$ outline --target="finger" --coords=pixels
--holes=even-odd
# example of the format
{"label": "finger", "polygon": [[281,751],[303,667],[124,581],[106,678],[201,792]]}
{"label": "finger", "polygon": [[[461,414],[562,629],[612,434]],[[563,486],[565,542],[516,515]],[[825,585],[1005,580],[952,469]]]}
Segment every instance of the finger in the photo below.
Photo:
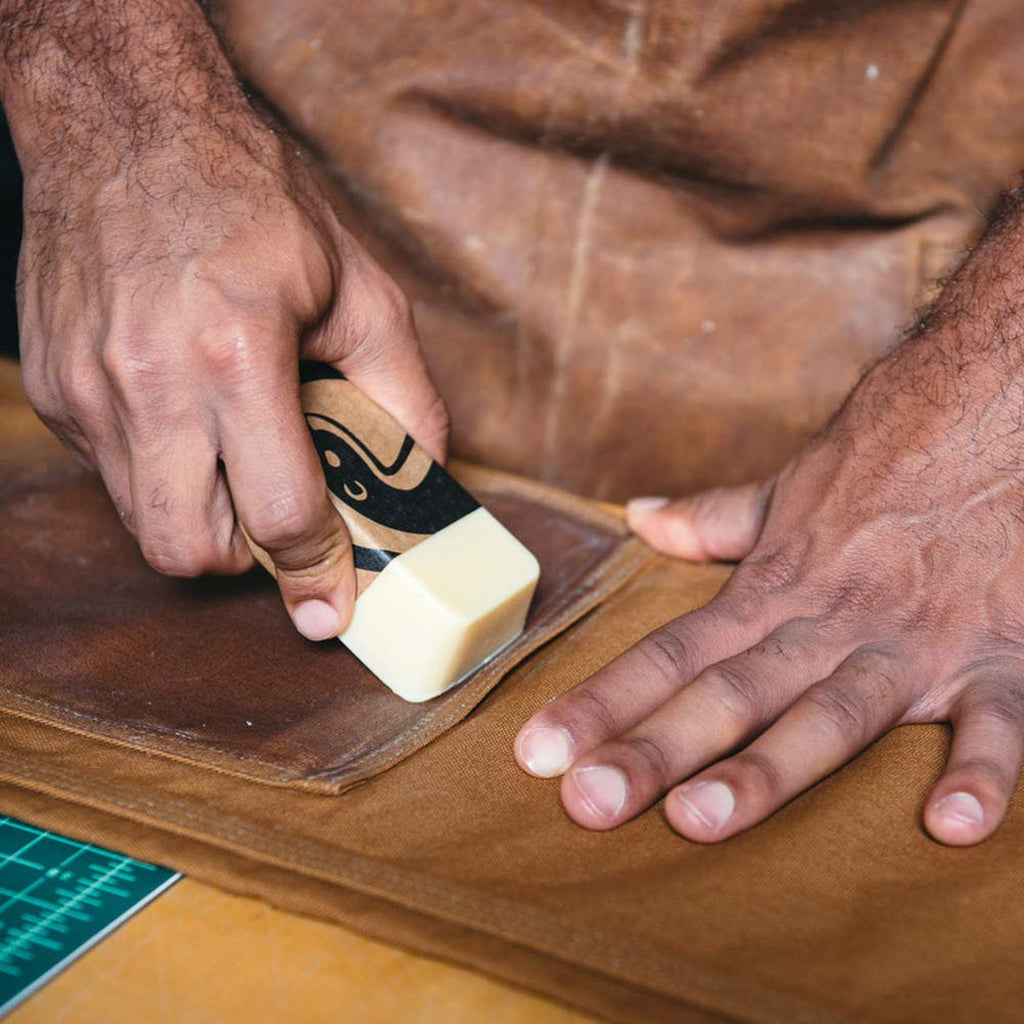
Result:
{"label": "finger", "polygon": [[136,534],[131,486],[129,455],[124,430],[112,404],[106,382],[91,360],[82,357],[64,364],[58,374],[59,413],[54,413],[55,423],[50,423],[47,416],[39,414],[80,462],[99,473],[121,521],[132,534]]}
{"label": "finger", "polygon": [[169,438],[143,437],[138,430],[131,446],[131,490],[135,529],[141,549],[149,564],[167,576],[192,577],[208,574],[235,574],[250,568],[254,561],[241,533],[237,530],[231,498],[217,459],[217,453],[209,437],[195,429],[176,432]]}
{"label": "finger", "polygon": [[587,828],[612,828],[646,809],[674,784],[723,756],[763,729],[813,683],[831,671],[844,655],[823,641],[819,630],[807,623],[797,622],[782,626],[756,645],[737,655],[709,666],[691,683],[635,727],[579,758],[566,776],[562,788],[563,805],[571,818]]}
{"label": "finger", "polygon": [[771,490],[771,482],[713,489],[675,501],[662,498],[637,498],[627,504],[627,520],[632,530],[654,548],[667,554],[697,562],[719,560],[734,561],[745,557],[753,548],[760,534]]}
{"label": "finger", "polygon": [[910,700],[908,679],[887,655],[861,649],[844,661],[829,677],[813,686],[768,730],[744,750],[669,792],[665,810],[670,824],[685,837],[702,842],[718,841],[760,822],[792,798],[848,761],[901,718]]}
{"label": "finger", "polygon": [[79,463],[88,468],[98,471],[99,460],[93,447],[80,426],[72,419],[68,417],[55,417],[36,410],[37,416]]}
{"label": "finger", "polygon": [[113,425],[94,435],[94,440],[88,442],[92,453],[91,464],[100,474],[109,496],[121,522],[132,535],[137,537],[131,481],[129,456],[124,436],[119,426]]}
{"label": "finger", "polygon": [[439,463],[445,460],[450,422],[445,404],[431,378],[422,355],[409,302],[395,283],[366,254],[354,254],[346,261],[336,315],[303,343],[303,357],[332,363],[357,387],[394,417],[418,443]]}
{"label": "finger", "polygon": [[50,366],[46,360],[37,354],[37,344],[33,345],[25,338],[22,343],[22,382],[26,398],[39,419],[58,439],[81,464],[95,470],[98,464],[95,451],[76,419],[70,411],[68,400],[62,392],[62,380],[69,376]]}
{"label": "finger", "polygon": [[924,823],[929,833],[940,842],[953,846],[964,846],[978,843],[992,834],[1004,818],[1019,777],[1024,753],[1024,665],[1015,664],[998,667],[986,682],[968,686],[953,712],[953,742],[947,768],[932,793],[925,810]]}
{"label": "finger", "polygon": [[[112,423],[91,431],[91,437],[81,432],[81,443],[72,449],[81,463],[99,474],[120,520],[129,533],[137,537],[131,481],[129,456],[124,436],[118,424]],[[68,444],[67,440],[62,437],[63,443]]]}
{"label": "finger", "polygon": [[349,534],[329,498],[321,465],[301,411],[296,366],[265,368],[257,363],[250,372],[249,367],[226,376],[222,394],[219,428],[228,484],[238,519],[253,540],[270,555],[283,600],[297,630],[311,640],[321,640],[338,635],[347,625],[355,598],[355,575]]}
{"label": "finger", "polygon": [[638,723],[694,679],[706,666],[742,650],[766,633],[758,615],[750,613],[737,599],[723,593],[705,606],[679,618],[652,632],[585,682],[545,706],[522,727],[515,742],[515,759],[524,770],[538,777],[552,777],[564,773],[574,759]]}
{"label": "finger", "polygon": [[227,550],[221,552],[221,560],[218,566],[210,571],[225,575],[234,575],[247,571],[256,564],[252,551],[237,518],[227,481],[223,465],[218,462],[213,495],[209,504],[210,514],[210,522],[230,524],[230,538],[227,544]]}

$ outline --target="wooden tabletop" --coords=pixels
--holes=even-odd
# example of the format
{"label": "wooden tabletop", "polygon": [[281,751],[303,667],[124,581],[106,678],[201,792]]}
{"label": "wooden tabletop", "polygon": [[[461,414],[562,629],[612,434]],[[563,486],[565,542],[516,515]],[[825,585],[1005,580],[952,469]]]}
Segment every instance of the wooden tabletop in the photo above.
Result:
{"label": "wooden tabletop", "polygon": [[189,879],[181,880],[9,1015],[8,1024],[251,1024],[270,1022],[313,1024],[398,1024],[440,1021],[453,1024],[588,1024],[589,1018],[451,965],[416,956],[355,935],[337,926],[280,911],[258,901],[231,895]]}

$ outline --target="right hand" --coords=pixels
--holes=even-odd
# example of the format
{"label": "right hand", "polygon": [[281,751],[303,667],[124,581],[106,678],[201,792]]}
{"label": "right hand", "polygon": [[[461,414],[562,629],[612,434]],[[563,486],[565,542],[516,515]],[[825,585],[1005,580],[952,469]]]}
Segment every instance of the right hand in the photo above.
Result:
{"label": "right hand", "polygon": [[253,562],[240,526],[272,557],[282,597],[298,631],[313,640],[337,635],[347,625],[356,592],[349,536],[332,503],[299,403],[298,363],[301,357],[331,363],[400,422],[435,459],[444,460],[448,424],[445,406],[424,368],[408,303],[397,286],[345,230],[291,147],[245,107],[227,127],[223,119],[185,125],[172,136],[89,161],[50,159],[25,167],[25,231],[19,275],[20,336],[26,392],[39,415],[80,458],[100,472],[120,515],[152,567],[174,576],[244,572]]}

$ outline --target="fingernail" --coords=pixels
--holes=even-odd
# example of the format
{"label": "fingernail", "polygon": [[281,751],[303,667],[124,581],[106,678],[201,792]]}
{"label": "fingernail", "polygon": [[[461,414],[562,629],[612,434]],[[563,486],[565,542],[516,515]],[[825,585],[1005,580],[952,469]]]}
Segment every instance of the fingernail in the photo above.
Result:
{"label": "fingernail", "polygon": [[597,765],[580,768],[573,773],[573,780],[585,801],[594,813],[603,818],[610,819],[618,815],[626,801],[627,789],[625,776],[620,770],[613,767]]}
{"label": "fingernail", "polygon": [[570,734],[564,728],[556,726],[539,726],[525,731],[519,743],[519,751],[521,759],[531,774],[544,778],[549,778],[563,774],[571,764],[572,754],[572,742]]}
{"label": "fingernail", "polygon": [[296,607],[293,614],[293,622],[298,631],[308,639],[316,641],[336,637],[340,630],[340,623],[337,611],[327,602],[320,600],[307,600]]}
{"label": "fingernail", "polygon": [[971,794],[966,792],[954,792],[941,799],[936,805],[936,810],[941,812],[944,816],[964,824],[975,825],[982,824],[984,820],[984,812],[979,800]]}
{"label": "fingernail", "polygon": [[626,509],[627,515],[630,519],[639,518],[659,510],[667,506],[670,499],[666,497],[641,497],[630,500],[627,504]]}
{"label": "fingernail", "polygon": [[682,802],[699,821],[712,830],[719,830],[732,816],[735,806],[735,798],[729,786],[719,781],[707,781],[698,783],[678,794]]}

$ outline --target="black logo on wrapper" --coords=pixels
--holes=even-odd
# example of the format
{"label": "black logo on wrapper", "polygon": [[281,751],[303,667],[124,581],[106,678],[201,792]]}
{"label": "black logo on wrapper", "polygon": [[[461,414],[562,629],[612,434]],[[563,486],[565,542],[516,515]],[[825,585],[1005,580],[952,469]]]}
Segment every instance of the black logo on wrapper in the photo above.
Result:
{"label": "black logo on wrapper", "polygon": [[341,510],[353,538],[356,570],[380,572],[391,560],[423,540],[480,507],[478,502],[418,446],[391,417],[358,391],[339,371],[323,363],[303,362],[300,375],[305,416],[323,468],[329,490]]}

